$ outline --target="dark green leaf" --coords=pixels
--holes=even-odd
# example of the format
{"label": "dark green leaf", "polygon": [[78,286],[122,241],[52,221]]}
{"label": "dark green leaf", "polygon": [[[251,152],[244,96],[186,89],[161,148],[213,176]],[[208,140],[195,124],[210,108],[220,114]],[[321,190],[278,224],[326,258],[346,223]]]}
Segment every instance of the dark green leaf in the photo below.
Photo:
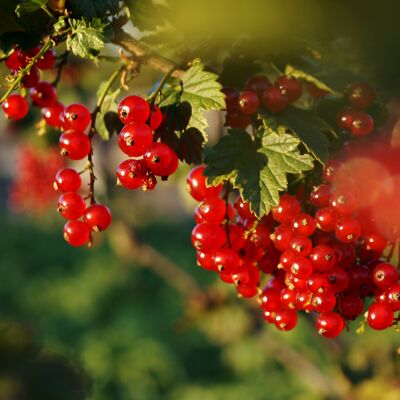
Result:
{"label": "dark green leaf", "polygon": [[19,31],[17,32],[8,32],[0,35],[0,48],[3,52],[8,53],[15,45],[19,45],[22,49],[28,49],[33,47],[40,42],[40,37],[34,32],[25,32]]}
{"label": "dark green leaf", "polygon": [[117,112],[113,111],[109,111],[105,113],[103,117],[104,123],[110,137],[114,134],[118,134],[120,132],[124,125],[120,120]]}
{"label": "dark green leaf", "polygon": [[268,213],[272,206],[276,205],[279,200],[279,192],[288,189],[287,173],[297,174],[314,168],[311,156],[307,154],[301,155],[298,150],[299,140],[292,135],[272,133],[265,134],[260,147],[254,142],[249,134],[240,130],[230,130],[205,157],[206,168],[205,173],[208,177],[209,183],[216,184],[230,178],[233,186],[239,190],[244,200],[249,202],[253,212],[260,217]]}
{"label": "dark green leaf", "polygon": [[345,90],[348,85],[352,83],[365,80],[358,75],[349,70],[343,69],[328,69],[321,72],[316,73],[315,76],[318,80],[325,82],[328,86],[333,87],[337,90],[341,92]]}
{"label": "dark green leaf", "polygon": [[25,14],[27,14],[41,9],[48,1],[49,0],[26,0],[19,4],[18,4],[15,10],[16,14],[20,17]]}
{"label": "dark green leaf", "polygon": [[115,14],[118,12],[119,2],[118,0],[70,0],[71,8],[75,17],[96,18],[94,17],[102,18],[110,14]]}
{"label": "dark green leaf", "polygon": [[157,27],[162,26],[165,22],[165,17],[168,12],[168,8],[159,2],[151,0],[131,0],[127,2],[127,4],[130,10],[132,20],[134,25],[140,30],[145,31],[143,30],[151,31],[155,30]]}
{"label": "dark green leaf", "polygon": [[188,129],[183,133],[179,139],[179,143],[178,156],[182,162],[183,160],[188,164],[198,164],[202,162],[203,153],[204,137],[198,129],[192,127]]}
{"label": "dark green leaf", "polygon": [[[109,140],[111,132],[107,127],[105,119],[105,115],[109,112],[117,109],[116,99],[120,92],[119,88],[113,91],[109,91],[105,97],[103,103],[99,112],[97,116],[96,123],[96,129],[99,134],[103,140]],[[97,92],[97,99],[103,97],[104,93],[108,86],[108,82],[103,82],[100,86]]]}

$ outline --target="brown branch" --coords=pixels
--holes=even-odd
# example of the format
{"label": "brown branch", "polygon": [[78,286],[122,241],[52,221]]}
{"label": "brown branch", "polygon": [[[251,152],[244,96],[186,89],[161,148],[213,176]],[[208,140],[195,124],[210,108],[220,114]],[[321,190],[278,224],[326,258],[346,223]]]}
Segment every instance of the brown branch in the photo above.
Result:
{"label": "brown branch", "polygon": [[[126,50],[127,52],[131,53],[134,59],[143,64],[146,64],[152,68],[166,74],[175,68],[175,63],[168,59],[154,52],[147,46],[134,38],[121,29],[120,31],[116,32],[112,42]],[[181,79],[185,70],[179,69],[175,69],[170,76]]]}

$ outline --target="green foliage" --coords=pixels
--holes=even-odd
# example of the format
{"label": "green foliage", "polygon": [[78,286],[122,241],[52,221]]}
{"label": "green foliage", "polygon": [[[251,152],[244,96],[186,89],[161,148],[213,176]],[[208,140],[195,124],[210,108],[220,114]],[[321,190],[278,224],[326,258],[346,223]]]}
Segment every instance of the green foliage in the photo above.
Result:
{"label": "green foliage", "polygon": [[69,23],[71,28],[71,33],[67,38],[66,43],[67,49],[71,51],[75,55],[79,57],[91,59],[96,62],[97,56],[100,50],[103,49],[105,40],[104,31],[107,25],[99,19],[92,19],[90,22],[83,19],[69,19]]}
{"label": "green foliage", "polygon": [[152,0],[131,0],[127,1],[128,8],[129,6],[132,21],[135,26],[139,29],[143,31],[151,31],[156,30],[157,27],[162,26],[165,22],[166,18],[164,17],[168,16],[168,8],[162,3]]}
{"label": "green foliage", "polygon": [[15,10],[16,14],[20,17],[25,14],[26,14],[39,10],[44,6],[45,6],[48,1],[49,0],[24,0],[22,3],[18,4]]}
{"label": "green foliage", "polygon": [[253,140],[249,134],[240,130],[230,130],[227,135],[222,138],[205,157],[206,168],[205,173],[208,177],[209,183],[216,184],[228,179],[232,182],[234,187],[239,190],[244,200],[250,203],[250,207],[257,216],[261,217],[269,212],[271,207],[279,203],[279,192],[287,189],[287,174],[297,174],[314,168],[311,156],[307,154],[300,155],[298,148],[300,141],[293,136],[285,133],[281,134],[267,130],[261,133],[261,140]]}

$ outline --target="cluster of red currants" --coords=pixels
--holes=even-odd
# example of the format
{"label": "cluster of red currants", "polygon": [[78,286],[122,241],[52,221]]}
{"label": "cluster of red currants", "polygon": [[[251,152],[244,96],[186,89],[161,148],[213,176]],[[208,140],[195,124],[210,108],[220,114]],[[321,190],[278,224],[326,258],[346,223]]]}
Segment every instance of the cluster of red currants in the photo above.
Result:
{"label": "cluster of red currants", "polygon": [[202,166],[192,170],[188,177],[188,190],[194,199],[201,202],[195,213],[196,226],[192,233],[192,242],[197,252],[198,265],[207,270],[216,271],[224,282],[236,284],[238,294],[244,297],[252,297],[259,294],[260,272],[271,277],[259,297],[264,319],[284,332],[292,329],[297,325],[298,311],[316,312],[316,329],[323,336],[333,338],[339,335],[346,325],[346,321],[353,320],[364,312],[367,297],[374,297],[374,302],[368,307],[367,320],[370,327],[379,330],[385,329],[396,323],[395,312],[400,310],[400,287],[397,268],[381,259],[383,251],[389,245],[388,240],[379,233],[369,230],[363,234],[363,228],[357,217],[357,205],[350,193],[342,193],[331,186],[336,163],[328,163],[324,171],[325,182],[312,191],[309,199],[314,211],[307,213],[302,211],[300,201],[294,196],[283,194],[278,205],[268,215],[258,221],[250,211],[249,206],[240,198],[231,206],[225,186],[207,187]]}
{"label": "cluster of red currants", "polygon": [[266,111],[273,113],[279,113],[283,111],[291,104],[297,101],[301,96],[303,92],[303,88],[302,84],[299,80],[283,75],[277,78],[273,85],[266,76],[260,75],[253,75],[246,83],[242,92],[239,93],[236,89],[226,87],[222,90],[226,97],[226,106],[227,110],[226,119],[226,125],[235,128],[245,128],[251,124],[251,116],[256,113],[262,105]]}
{"label": "cluster of red currants", "polygon": [[366,136],[373,132],[374,128],[374,119],[367,113],[364,110],[370,107],[375,101],[376,97],[375,90],[367,83],[361,82],[352,85],[346,90],[345,97],[350,105],[350,106],[340,111],[337,116],[337,121],[339,128],[350,133],[355,136]]}
{"label": "cluster of red currants", "polygon": [[157,183],[156,175],[165,178],[173,174],[178,169],[178,158],[174,150],[164,143],[155,141],[153,132],[162,124],[163,115],[158,107],[150,104],[143,97],[130,95],[126,97],[119,103],[118,110],[119,117],[124,126],[118,136],[118,145],[123,152],[131,158],[124,161],[118,166],[117,173],[117,184],[131,190],[141,188],[144,190],[153,190]]}

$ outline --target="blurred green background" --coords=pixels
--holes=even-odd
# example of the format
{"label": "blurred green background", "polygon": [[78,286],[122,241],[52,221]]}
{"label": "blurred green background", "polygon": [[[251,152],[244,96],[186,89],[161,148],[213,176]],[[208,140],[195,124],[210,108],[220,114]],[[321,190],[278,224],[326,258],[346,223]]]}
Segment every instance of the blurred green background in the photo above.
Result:
{"label": "blurred green background", "polygon": [[[2,119],[0,127],[0,400],[84,400],[217,400],[330,399],[397,400],[400,396],[399,336],[396,331],[355,333],[357,321],[337,340],[327,340],[317,335],[309,318],[302,318],[294,331],[285,334],[265,324],[249,301],[237,299],[234,290],[219,282],[216,276],[197,267],[190,240],[194,204],[184,192],[185,167],[168,183],[161,183],[154,193],[133,193],[113,188],[115,170],[120,156],[114,138],[108,144],[96,143],[96,152],[103,154],[95,161],[100,179],[98,186],[99,198],[113,209],[114,223],[110,231],[101,235],[93,249],[72,249],[64,241],[61,234],[63,222],[56,214],[54,204],[42,215],[12,214],[7,205],[8,188],[18,167],[16,155],[21,142],[54,142],[56,135],[50,131],[45,139],[36,137],[34,125],[40,118],[35,110],[25,122],[11,125]],[[351,67],[356,72],[368,76],[387,93],[398,95],[400,42],[397,30],[398,6],[395,1],[372,2],[316,1],[284,3],[251,0],[236,8],[229,2],[196,2],[171,1],[175,13],[153,14],[145,6],[153,2],[131,2],[142,5],[141,13],[132,13],[133,22],[143,28],[154,27],[156,18],[168,19],[170,33],[164,31],[147,39],[172,58],[187,57],[193,51],[216,68],[224,56],[223,48],[235,37],[248,35],[257,45],[239,49],[248,60],[279,49],[284,55],[283,60],[307,64],[309,60],[292,48],[294,38],[313,42],[314,49],[325,50],[322,63]],[[72,58],[59,89],[59,97],[64,103],[81,101],[93,107],[97,87],[112,71],[115,66],[106,62],[99,68]],[[144,67],[143,74],[131,85],[131,92],[144,94],[160,76]],[[251,74],[253,64],[243,61],[238,80]],[[221,118],[214,115],[211,140]],[[178,55],[172,51],[172,47],[185,49]]]}

